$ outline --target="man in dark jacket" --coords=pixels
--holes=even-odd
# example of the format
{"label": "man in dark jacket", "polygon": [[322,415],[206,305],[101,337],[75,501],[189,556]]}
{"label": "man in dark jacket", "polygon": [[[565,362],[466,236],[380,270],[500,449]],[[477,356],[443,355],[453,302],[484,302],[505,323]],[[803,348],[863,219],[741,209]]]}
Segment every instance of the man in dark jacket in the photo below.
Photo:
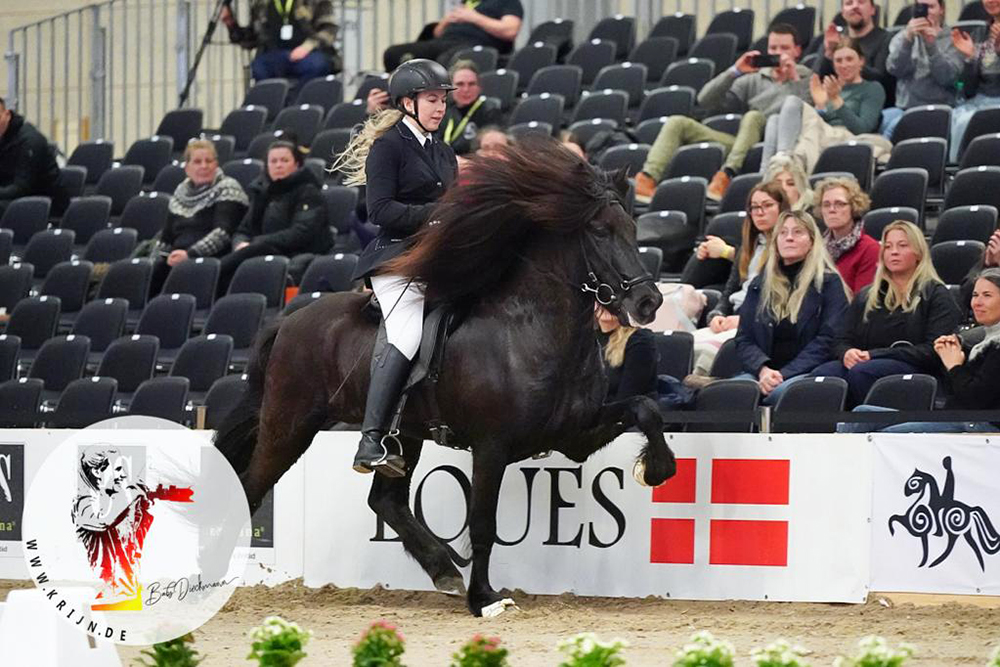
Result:
{"label": "man in dark jacket", "polygon": [[58,198],[57,182],[59,171],[53,152],[44,136],[22,116],[7,108],[4,100],[0,97],[0,216],[12,200],[22,197],[36,195]]}
{"label": "man in dark jacket", "polygon": [[465,155],[473,151],[473,143],[480,129],[493,125],[499,125],[502,121],[502,112],[493,100],[483,96],[479,81],[479,70],[474,62],[467,60],[459,60],[451,69],[450,74],[452,83],[455,87],[444,119],[439,130],[442,140],[451,146],[456,155]]}
{"label": "man in dark jacket", "polygon": [[[865,58],[862,74],[863,78],[881,83],[886,91],[887,106],[893,106],[895,99],[895,78],[887,72],[887,61],[892,34],[876,25],[877,8],[874,0],[842,0],[840,16],[846,28],[847,35],[857,40]],[[834,74],[832,59],[834,51],[842,38],[841,27],[834,21],[827,26],[817,60],[812,68],[822,76]]]}

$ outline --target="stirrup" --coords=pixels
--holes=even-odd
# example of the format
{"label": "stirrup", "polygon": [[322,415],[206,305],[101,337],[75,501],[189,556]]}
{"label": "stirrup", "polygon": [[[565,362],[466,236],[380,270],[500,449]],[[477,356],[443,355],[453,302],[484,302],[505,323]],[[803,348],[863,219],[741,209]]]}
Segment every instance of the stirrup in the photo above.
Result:
{"label": "stirrup", "polygon": [[[402,446],[398,438],[398,429],[385,434],[377,443],[383,449],[379,457],[371,461],[361,461],[356,457],[352,468],[359,473],[366,474],[373,472],[378,472],[389,477],[401,477],[406,475],[405,462],[401,454]],[[394,446],[394,452],[389,449],[390,441]]]}

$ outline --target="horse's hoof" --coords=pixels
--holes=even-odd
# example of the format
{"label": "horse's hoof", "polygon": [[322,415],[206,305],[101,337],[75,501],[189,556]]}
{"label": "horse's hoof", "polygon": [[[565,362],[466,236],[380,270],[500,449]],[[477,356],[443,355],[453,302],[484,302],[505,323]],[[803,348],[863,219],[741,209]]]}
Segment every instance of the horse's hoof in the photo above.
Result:
{"label": "horse's hoof", "polygon": [[632,472],[633,477],[639,485],[646,487],[651,486],[644,479],[646,467],[644,461],[639,459],[635,461]]}
{"label": "horse's hoof", "polygon": [[481,616],[484,618],[494,618],[499,616],[509,609],[520,610],[511,598],[504,598],[486,606],[481,609]]}
{"label": "horse's hoof", "polygon": [[463,579],[459,576],[444,576],[434,581],[434,586],[438,591],[450,596],[466,596],[466,590]]}

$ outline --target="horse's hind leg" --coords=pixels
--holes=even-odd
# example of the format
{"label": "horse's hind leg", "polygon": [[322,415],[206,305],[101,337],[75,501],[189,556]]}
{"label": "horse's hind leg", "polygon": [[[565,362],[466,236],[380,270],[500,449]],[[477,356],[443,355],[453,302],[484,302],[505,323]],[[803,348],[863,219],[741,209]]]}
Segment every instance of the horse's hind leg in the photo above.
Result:
{"label": "horse's hind leg", "polygon": [[410,474],[403,477],[374,476],[368,499],[369,507],[399,535],[407,552],[413,556],[427,573],[438,590],[450,594],[462,595],[465,591],[462,575],[454,565],[449,549],[424,526],[417,521],[409,506],[410,485],[413,471],[419,461],[423,444],[421,440],[412,438],[400,438],[407,470]]}

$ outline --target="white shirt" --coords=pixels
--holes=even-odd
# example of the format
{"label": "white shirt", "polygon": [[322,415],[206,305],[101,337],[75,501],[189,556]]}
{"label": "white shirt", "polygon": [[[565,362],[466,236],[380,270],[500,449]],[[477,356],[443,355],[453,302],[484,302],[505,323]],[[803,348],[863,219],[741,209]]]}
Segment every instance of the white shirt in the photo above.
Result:
{"label": "white shirt", "polygon": [[417,139],[422,147],[424,147],[429,138],[419,127],[415,121],[409,116],[403,116],[403,123],[410,129]]}

